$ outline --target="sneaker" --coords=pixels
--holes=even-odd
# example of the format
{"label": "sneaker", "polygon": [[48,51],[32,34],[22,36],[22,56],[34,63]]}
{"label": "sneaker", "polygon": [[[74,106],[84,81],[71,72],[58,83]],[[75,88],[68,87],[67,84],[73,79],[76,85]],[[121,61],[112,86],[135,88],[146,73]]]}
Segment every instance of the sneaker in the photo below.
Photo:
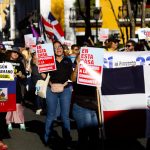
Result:
{"label": "sneaker", "polygon": [[36,109],[36,115],[40,115],[42,111],[42,109],[38,109],[37,111]]}
{"label": "sneaker", "polygon": [[26,128],[24,123],[22,123],[21,125],[20,123],[20,128],[21,130],[25,130]]}
{"label": "sneaker", "polygon": [[12,123],[8,124],[8,131],[11,131],[12,129],[12,124],[10,124]]}

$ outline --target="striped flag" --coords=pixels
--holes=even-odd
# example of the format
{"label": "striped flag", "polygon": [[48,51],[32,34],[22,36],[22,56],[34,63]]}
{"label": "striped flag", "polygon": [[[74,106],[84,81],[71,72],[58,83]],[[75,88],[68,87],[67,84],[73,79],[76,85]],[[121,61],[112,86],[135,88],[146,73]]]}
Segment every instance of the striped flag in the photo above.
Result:
{"label": "striped flag", "polygon": [[57,39],[58,40],[62,42],[64,42],[64,32],[60,24],[55,18],[52,14],[51,11],[48,16],[48,18],[53,28],[53,32],[54,34]]}
{"label": "striped flag", "polygon": [[101,87],[102,92],[101,101],[103,124],[104,134],[107,138],[122,137],[149,137],[150,135],[150,110],[148,107],[149,102],[150,98],[150,80],[149,76],[150,72],[150,66],[137,66],[135,67],[116,68],[110,69],[104,69],[103,72],[102,89]]}
{"label": "striped flag", "polygon": [[53,25],[52,27],[51,23],[42,16],[41,17],[41,25],[40,23],[41,27],[41,34],[47,34],[43,36],[46,36],[51,40],[55,39],[54,38]]}

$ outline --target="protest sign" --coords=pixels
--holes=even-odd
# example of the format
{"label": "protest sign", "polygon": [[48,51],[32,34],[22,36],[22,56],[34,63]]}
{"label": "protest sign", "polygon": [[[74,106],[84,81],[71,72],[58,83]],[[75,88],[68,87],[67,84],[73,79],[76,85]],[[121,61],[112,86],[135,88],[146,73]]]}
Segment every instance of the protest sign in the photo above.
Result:
{"label": "protest sign", "polygon": [[103,42],[107,39],[109,38],[109,29],[105,28],[100,28],[99,33],[99,40]]}
{"label": "protest sign", "polygon": [[54,54],[53,47],[52,43],[46,43],[48,44],[43,44],[37,45],[36,49],[36,53],[38,60],[38,69],[39,73],[44,72],[52,71],[56,70],[55,58]]}
{"label": "protest sign", "polygon": [[36,45],[36,37],[33,37],[33,34],[26,34],[25,36],[24,34],[25,46],[26,47],[30,47],[32,45]]}
{"label": "protest sign", "polygon": [[11,63],[0,63],[0,81],[13,81],[14,79],[14,71],[13,67]]}
{"label": "protest sign", "polygon": [[80,61],[81,59],[79,66],[77,83],[80,84],[88,85],[92,86],[96,86],[101,84],[102,69],[103,63],[103,55],[104,49],[102,48],[85,47],[84,47],[82,47],[80,53]]}

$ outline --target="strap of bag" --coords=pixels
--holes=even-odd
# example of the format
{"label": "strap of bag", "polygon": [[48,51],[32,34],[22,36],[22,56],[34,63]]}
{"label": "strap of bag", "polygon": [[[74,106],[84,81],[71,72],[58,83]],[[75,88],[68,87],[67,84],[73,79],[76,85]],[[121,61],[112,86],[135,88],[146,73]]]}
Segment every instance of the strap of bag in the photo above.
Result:
{"label": "strap of bag", "polygon": [[[67,81],[63,84],[64,88],[68,83]],[[49,82],[50,86],[54,83],[50,82]]]}

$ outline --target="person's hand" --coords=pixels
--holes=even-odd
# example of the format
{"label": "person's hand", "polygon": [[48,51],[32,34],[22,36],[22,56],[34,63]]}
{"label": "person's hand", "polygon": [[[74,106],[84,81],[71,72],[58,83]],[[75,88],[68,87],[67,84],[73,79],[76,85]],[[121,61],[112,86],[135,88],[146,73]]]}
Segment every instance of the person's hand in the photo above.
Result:
{"label": "person's hand", "polygon": [[21,71],[20,70],[17,74],[17,77],[18,75],[21,79],[22,75],[23,75]]}
{"label": "person's hand", "polygon": [[45,73],[41,73],[42,78],[45,79],[46,78],[46,74]]}

